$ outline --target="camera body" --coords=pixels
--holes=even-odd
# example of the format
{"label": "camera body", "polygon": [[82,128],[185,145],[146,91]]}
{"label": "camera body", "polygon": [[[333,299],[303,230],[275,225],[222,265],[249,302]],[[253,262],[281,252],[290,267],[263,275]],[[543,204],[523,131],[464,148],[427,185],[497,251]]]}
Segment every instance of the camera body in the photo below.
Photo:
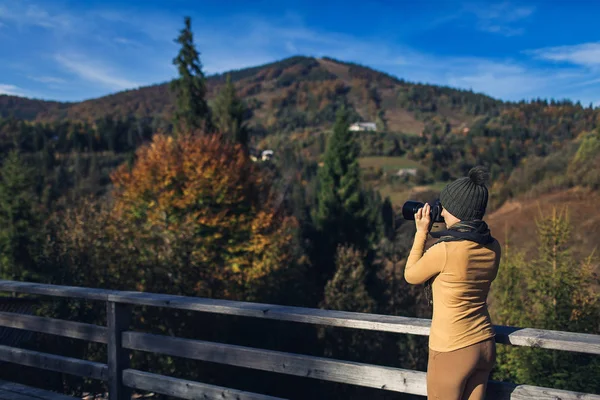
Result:
{"label": "camera body", "polygon": [[[417,213],[418,209],[424,207],[425,203],[410,200],[406,201],[402,207],[402,214],[405,220],[413,220],[415,219],[414,215]],[[441,215],[442,207],[440,202],[438,198],[433,204],[430,203],[431,208],[430,209],[431,224],[438,223],[445,223],[444,219]]]}

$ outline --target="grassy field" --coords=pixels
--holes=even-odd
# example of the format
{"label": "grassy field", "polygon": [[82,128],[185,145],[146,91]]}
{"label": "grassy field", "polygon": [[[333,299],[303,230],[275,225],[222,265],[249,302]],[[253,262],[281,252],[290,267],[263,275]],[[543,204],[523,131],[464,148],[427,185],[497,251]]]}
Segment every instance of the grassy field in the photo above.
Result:
{"label": "grassy field", "polygon": [[[389,197],[393,205],[399,207],[406,201],[414,197],[416,193],[429,192],[439,192],[449,182],[437,182],[427,185],[414,186],[414,184],[408,183],[404,186],[391,185],[375,179],[369,182],[373,188],[379,191],[384,198]],[[380,168],[387,174],[395,174],[400,168],[418,168],[422,166],[417,162],[410,160],[405,157],[396,157],[375,156],[371,157],[363,157],[358,159],[362,169],[375,169]]]}
{"label": "grassy field", "polygon": [[376,156],[372,157],[365,157],[359,158],[359,161],[361,168],[382,168],[385,172],[389,172],[396,171],[402,168],[416,168],[420,166],[418,162],[410,160],[405,157],[395,157]]}
{"label": "grassy field", "polygon": [[406,201],[414,198],[416,193],[423,192],[440,192],[449,182],[435,182],[429,185],[408,187],[400,190],[394,188],[387,184],[379,186],[377,189],[380,193],[382,197],[389,197],[393,206],[400,207]]}
{"label": "grassy field", "polygon": [[445,182],[437,181],[429,185],[423,186],[428,190],[440,191],[450,182]]}

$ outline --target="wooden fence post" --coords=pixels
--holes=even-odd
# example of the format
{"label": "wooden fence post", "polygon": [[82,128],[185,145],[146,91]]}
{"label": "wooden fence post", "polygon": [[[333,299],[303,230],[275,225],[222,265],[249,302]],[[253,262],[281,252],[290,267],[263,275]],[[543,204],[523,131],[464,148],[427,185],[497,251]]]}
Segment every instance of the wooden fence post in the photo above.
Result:
{"label": "wooden fence post", "polygon": [[122,348],[122,333],[128,329],[131,321],[131,305],[107,301],[107,317],[108,339],[107,343],[108,357],[108,374],[109,400],[131,400],[131,390],[123,385],[123,377],[122,372],[129,367],[129,351]]}

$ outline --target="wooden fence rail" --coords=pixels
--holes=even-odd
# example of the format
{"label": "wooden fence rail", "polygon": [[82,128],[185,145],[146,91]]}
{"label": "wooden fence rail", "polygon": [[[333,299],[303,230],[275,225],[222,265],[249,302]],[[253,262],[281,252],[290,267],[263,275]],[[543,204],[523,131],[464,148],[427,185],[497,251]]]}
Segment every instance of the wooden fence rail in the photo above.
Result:
{"label": "wooden fence rail", "polygon": [[[107,308],[107,327],[75,322],[0,311],[0,326],[50,334],[106,344],[108,357],[106,364],[76,359],[0,345],[0,360],[50,370],[107,381],[110,400],[130,399],[131,389],[145,390],[187,399],[197,398],[214,399],[270,400],[276,397],[231,389],[138,371],[129,367],[129,352],[133,350],[175,356],[288,375],[299,376],[384,390],[426,396],[426,376],[424,372],[226,344],[149,334],[128,330],[132,306],[151,306],[211,313],[386,332],[429,336],[430,320],[413,318],[273,305],[136,292],[130,292],[7,281],[0,280],[0,291],[16,293],[104,301]],[[510,345],[534,347],[600,355],[600,335],[500,326],[496,326],[496,342]],[[562,399],[600,400],[600,395],[588,394],[532,386],[490,382],[487,398],[499,400]]]}

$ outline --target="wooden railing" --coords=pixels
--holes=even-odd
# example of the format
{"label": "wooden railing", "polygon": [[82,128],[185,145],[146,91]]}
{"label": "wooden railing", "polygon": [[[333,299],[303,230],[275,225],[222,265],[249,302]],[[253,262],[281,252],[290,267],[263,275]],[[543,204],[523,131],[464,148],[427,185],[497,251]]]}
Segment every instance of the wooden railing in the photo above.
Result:
{"label": "wooden railing", "polygon": [[[137,292],[129,292],[7,281],[0,280],[0,292],[6,292],[74,298],[107,302],[107,327],[15,313],[0,312],[0,326],[20,329],[107,344],[108,359],[106,364],[0,345],[0,360],[109,382],[109,400],[130,399],[131,389],[155,392],[185,399],[209,399],[272,400],[276,397],[246,392],[139,371],[129,367],[129,350],[136,350],[285,374],[398,392],[426,396],[426,373],[418,371],[226,344],[143,333],[128,330],[132,306],[151,306],[211,313],[359,329],[373,331],[429,336],[430,320],[413,318],[273,305]],[[600,335],[496,326],[496,341],[507,345],[526,346],[600,355]],[[600,400],[600,395],[586,394],[547,388],[490,381],[487,398],[496,400],[569,399]]]}

